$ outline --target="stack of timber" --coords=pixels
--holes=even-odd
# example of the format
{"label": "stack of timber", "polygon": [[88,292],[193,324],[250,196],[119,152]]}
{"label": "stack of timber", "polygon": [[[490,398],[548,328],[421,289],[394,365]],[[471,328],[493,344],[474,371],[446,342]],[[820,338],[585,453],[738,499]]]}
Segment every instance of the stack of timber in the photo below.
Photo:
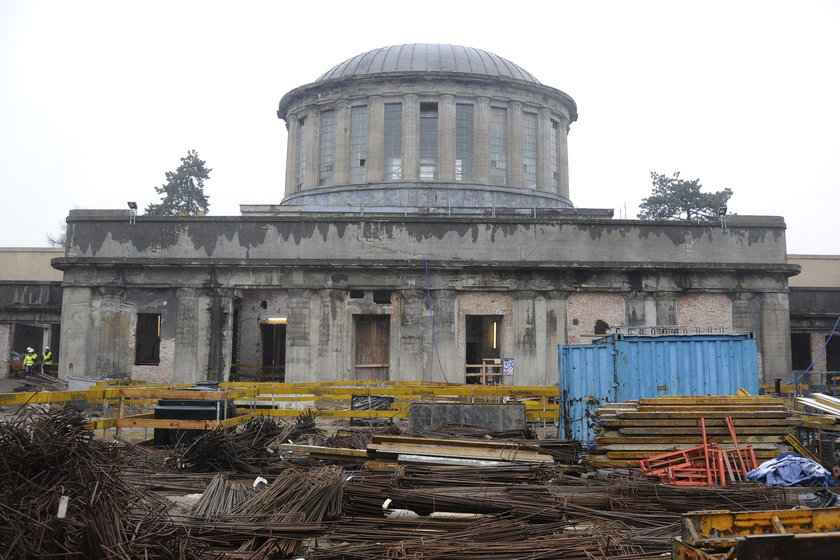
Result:
{"label": "stack of timber", "polygon": [[834,431],[840,430],[840,399],[832,396],[820,393],[815,393],[810,397],[796,397],[797,403],[811,410],[818,411],[818,414],[799,413],[799,417],[803,419],[803,427],[807,428]]}
{"label": "stack of timber", "polygon": [[588,464],[599,467],[636,468],[640,460],[672,451],[692,448],[702,443],[700,419],[704,417],[709,443],[732,444],[730,432],[725,423],[726,416],[732,417],[740,445],[752,445],[758,462],[775,457],[782,451],[792,451],[785,440],[802,421],[791,413],[781,398],[773,396],[662,396],[658,397],[605,405],[596,409],[596,436],[586,457]]}
{"label": "stack of timber", "polygon": [[540,464],[553,462],[552,455],[541,452],[538,448],[513,442],[455,439],[421,438],[399,436],[375,435],[367,448],[368,455],[376,460],[421,463],[486,465],[508,463],[523,463]]}

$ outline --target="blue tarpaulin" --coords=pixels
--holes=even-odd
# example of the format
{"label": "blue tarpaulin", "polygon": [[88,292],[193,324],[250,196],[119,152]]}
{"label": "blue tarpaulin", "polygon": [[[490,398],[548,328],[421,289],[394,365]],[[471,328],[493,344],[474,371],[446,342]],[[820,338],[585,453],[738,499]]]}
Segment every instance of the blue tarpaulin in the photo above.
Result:
{"label": "blue tarpaulin", "polygon": [[831,473],[818,463],[799,455],[782,453],[779,457],[766,461],[747,474],[747,480],[762,482],[768,486],[799,487],[821,486],[826,487],[832,484]]}

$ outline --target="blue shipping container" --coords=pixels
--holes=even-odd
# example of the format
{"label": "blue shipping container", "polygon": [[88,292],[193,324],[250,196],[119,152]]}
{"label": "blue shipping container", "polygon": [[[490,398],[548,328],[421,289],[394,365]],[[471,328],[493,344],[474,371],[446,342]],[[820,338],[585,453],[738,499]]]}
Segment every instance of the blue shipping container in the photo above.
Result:
{"label": "blue shipping container", "polygon": [[758,363],[756,342],[753,333],[738,335],[717,335],[663,336],[653,337],[613,335],[596,341],[592,344],[559,346],[559,379],[561,410],[560,415],[564,436],[587,442],[593,438],[594,409],[601,404],[656,397],[662,395],[734,395],[740,387],[754,394],[758,394]]}

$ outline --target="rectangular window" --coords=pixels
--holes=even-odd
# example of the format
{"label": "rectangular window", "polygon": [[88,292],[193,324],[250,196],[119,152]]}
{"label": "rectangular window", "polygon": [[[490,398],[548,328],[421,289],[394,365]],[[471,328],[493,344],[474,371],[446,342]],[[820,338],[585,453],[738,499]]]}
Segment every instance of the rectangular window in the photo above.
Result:
{"label": "rectangular window", "polygon": [[507,110],[503,108],[499,108],[491,107],[489,129],[490,180],[491,184],[500,185],[507,185]]}
{"label": "rectangular window", "polygon": [[327,186],[331,185],[334,171],[335,153],[336,119],[336,114],[335,109],[321,112],[320,119],[319,176],[318,186]]}
{"label": "rectangular window", "polygon": [[438,144],[437,140],[438,130],[438,107],[437,103],[420,103],[420,110],[420,180],[437,180],[437,160]]}
{"label": "rectangular window", "polygon": [[161,319],[161,315],[153,313],[138,313],[137,320],[135,340],[135,365],[159,365],[160,361]]}
{"label": "rectangular window", "polygon": [[807,369],[812,361],[811,354],[811,340],[810,333],[791,333],[791,347],[792,369],[796,371],[803,371]]}
{"label": "rectangular window", "polygon": [[551,120],[550,143],[549,149],[550,155],[550,184],[553,192],[559,192],[559,161],[558,148],[559,142],[558,138],[559,134],[559,124],[557,121]]}
{"label": "rectangular window", "polygon": [[384,132],[383,137],[384,147],[383,151],[384,163],[384,180],[400,180],[402,176],[401,168],[402,130],[402,105],[398,103],[394,104],[385,104],[384,109]]}
{"label": "rectangular window", "polygon": [[537,165],[538,161],[537,140],[537,115],[530,113],[523,113],[522,124],[522,144],[523,186],[534,188],[537,186]]}
{"label": "rectangular window", "polygon": [[465,104],[456,104],[456,141],[455,180],[459,182],[472,182],[474,179],[474,145],[473,141],[474,135],[474,114],[473,105]]}
{"label": "rectangular window", "polygon": [[307,122],[306,117],[298,120],[297,149],[296,174],[295,192],[303,190],[305,180],[306,166],[306,154],[307,132]]}
{"label": "rectangular window", "polygon": [[350,140],[350,147],[349,182],[352,184],[364,183],[366,179],[366,169],[368,134],[368,106],[351,107]]}

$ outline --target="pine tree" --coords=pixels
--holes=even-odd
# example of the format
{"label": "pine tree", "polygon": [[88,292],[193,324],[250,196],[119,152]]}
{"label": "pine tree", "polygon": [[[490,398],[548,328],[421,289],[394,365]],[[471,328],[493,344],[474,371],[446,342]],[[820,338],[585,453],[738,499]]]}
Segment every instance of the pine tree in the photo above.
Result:
{"label": "pine tree", "polygon": [[729,188],[712,193],[700,193],[702,186],[699,179],[689,180],[679,179],[680,173],[676,172],[671,177],[651,171],[653,187],[651,196],[642,200],[640,207],[639,219],[652,220],[658,219],[675,220],[713,220],[717,219],[722,208],[726,207],[729,199],[733,193]]}
{"label": "pine tree", "polygon": [[146,215],[161,215],[165,216],[186,215],[193,216],[209,212],[209,197],[204,192],[204,181],[209,178],[209,174],[212,170],[205,167],[205,161],[199,159],[196,151],[190,149],[186,157],[181,158],[181,165],[173,172],[165,172],[167,183],[154,189],[161,197],[161,202],[149,204],[145,211]]}

